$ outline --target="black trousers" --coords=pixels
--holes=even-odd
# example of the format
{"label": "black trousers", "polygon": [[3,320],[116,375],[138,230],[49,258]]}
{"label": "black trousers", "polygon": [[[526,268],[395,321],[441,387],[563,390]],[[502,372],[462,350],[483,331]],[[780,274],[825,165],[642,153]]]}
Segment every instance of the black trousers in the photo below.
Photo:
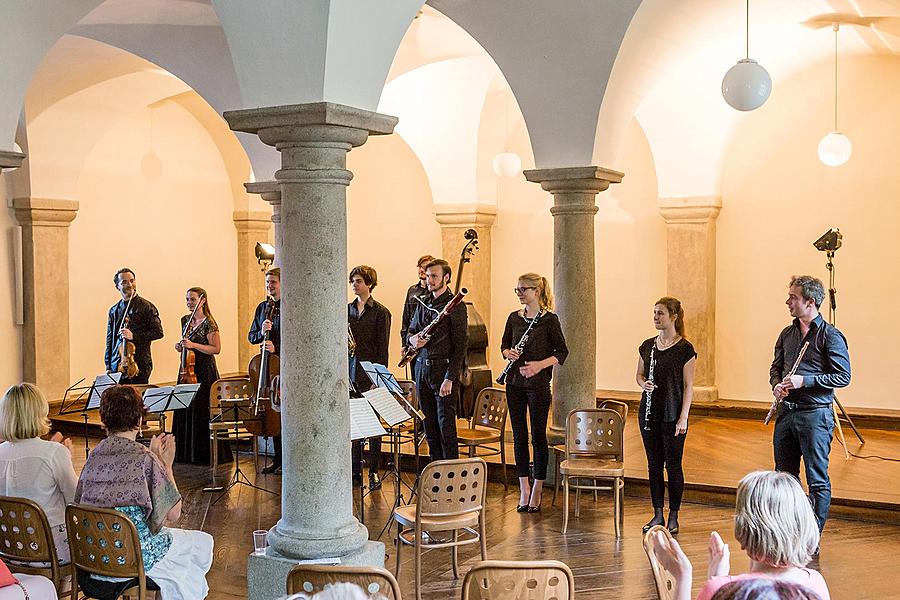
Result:
{"label": "black trousers", "polygon": [[821,533],[825,525],[829,512],[831,500],[831,490],[828,469],[834,423],[834,416],[830,406],[804,410],[790,410],[783,401],[779,409],[773,437],[775,466],[776,470],[790,473],[799,480],[801,457],[804,464],[810,499]]}
{"label": "black trousers", "polygon": [[[368,451],[366,455],[367,464],[371,473],[376,472],[381,469],[381,459],[382,441],[380,437],[368,438]],[[361,469],[362,452],[361,448],[362,440],[356,440],[352,442],[352,470],[353,474],[361,474]]]}
{"label": "black trousers", "polygon": [[545,480],[546,476],[549,452],[546,431],[551,400],[551,391],[549,384],[544,387],[534,388],[506,385],[506,397],[513,434],[515,459],[518,477],[529,477],[529,441],[527,417],[531,419],[531,442],[534,458],[534,480]]}
{"label": "black trousers", "polygon": [[429,365],[421,358],[416,361],[415,378],[420,407],[425,416],[424,426],[430,452],[430,461],[453,459],[459,458],[458,442],[456,426],[457,400],[460,391],[458,382],[453,383],[451,394],[447,396],[441,396],[439,391],[444,379],[446,363],[438,365]]}
{"label": "black trousers", "polygon": [[684,478],[682,464],[683,452],[686,434],[675,436],[675,430],[676,422],[661,422],[651,421],[649,430],[645,430],[643,421],[639,419],[639,426],[647,456],[649,480],[652,504],[655,509],[662,509],[664,505],[665,487],[664,468],[668,476],[669,502],[669,509],[676,511],[680,509],[684,486]]}

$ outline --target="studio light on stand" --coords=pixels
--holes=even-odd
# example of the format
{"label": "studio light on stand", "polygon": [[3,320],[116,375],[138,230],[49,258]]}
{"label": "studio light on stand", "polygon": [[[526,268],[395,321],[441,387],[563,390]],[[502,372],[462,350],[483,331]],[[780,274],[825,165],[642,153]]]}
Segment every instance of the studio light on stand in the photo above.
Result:
{"label": "studio light on stand", "polygon": [[847,163],[852,153],[852,144],[849,138],[838,130],[837,116],[838,112],[838,39],[839,23],[834,23],[832,27],[834,32],[834,126],[833,131],[825,135],[818,144],[818,155],[821,162],[829,167],[837,167]]}
{"label": "studio light on stand", "polygon": [[749,0],[746,1],[746,34],[745,57],[727,71],[722,81],[721,90],[725,101],[733,108],[740,111],[752,111],[762,106],[770,95],[772,87],[772,80],[766,69],[757,62],[749,57]]}
{"label": "studio light on stand", "polygon": [[263,273],[273,264],[275,257],[275,247],[268,243],[258,242],[255,247],[255,255],[262,268]]}

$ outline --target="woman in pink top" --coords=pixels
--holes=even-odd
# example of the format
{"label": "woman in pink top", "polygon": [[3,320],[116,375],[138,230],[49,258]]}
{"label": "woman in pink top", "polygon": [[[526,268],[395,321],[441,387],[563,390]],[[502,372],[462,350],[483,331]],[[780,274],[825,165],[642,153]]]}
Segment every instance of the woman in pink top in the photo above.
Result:
{"label": "woman in pink top", "polygon": [[[733,581],[758,577],[800,584],[814,592],[823,600],[831,600],[826,583],[818,571],[806,567],[819,545],[819,531],[811,506],[798,481],[787,473],[768,471],[756,471],[745,476],[738,485],[734,529],[735,537],[751,560],[750,573],[730,576],[730,551],[717,532],[711,533],[709,547],[709,578],[698,595],[697,600],[710,600],[719,588]],[[675,576],[677,600],[689,600],[691,596],[692,565],[676,541],[667,539],[662,533],[657,533],[652,540],[655,553],[661,564]]]}

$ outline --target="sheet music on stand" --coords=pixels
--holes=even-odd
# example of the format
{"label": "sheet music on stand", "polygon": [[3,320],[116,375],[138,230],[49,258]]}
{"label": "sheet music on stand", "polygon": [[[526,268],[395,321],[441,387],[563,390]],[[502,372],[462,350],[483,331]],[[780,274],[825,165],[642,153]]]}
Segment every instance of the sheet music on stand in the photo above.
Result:
{"label": "sheet music on stand", "polygon": [[403,395],[403,390],[386,366],[376,363],[365,361],[358,362],[363,368],[370,380],[376,387],[389,389],[387,390],[391,392]]}
{"label": "sheet music on stand", "polygon": [[363,396],[369,403],[378,415],[391,427],[408,420],[412,418],[397,401],[388,389],[383,387],[377,387],[362,393]]}
{"label": "sheet music on stand", "polygon": [[98,409],[100,405],[100,399],[102,392],[108,388],[119,384],[122,377],[122,372],[108,373],[96,376],[94,380],[85,410]]}
{"label": "sheet music on stand", "polygon": [[123,373],[116,373],[106,373],[96,376],[91,386],[82,386],[81,384],[86,378],[81,379],[66,390],[60,407],[57,414],[62,415],[78,413],[85,413],[86,411],[99,408],[100,396],[104,390],[119,383]]}
{"label": "sheet music on stand", "polygon": [[192,384],[181,384],[174,386],[170,386],[148,389],[144,392],[143,399],[144,405],[148,412],[157,413],[180,409],[188,408],[196,395],[200,387],[199,383]]}
{"label": "sheet music on stand", "polygon": [[373,437],[379,437],[387,434],[374,410],[366,398],[349,398],[351,427],[350,436],[351,441]]}

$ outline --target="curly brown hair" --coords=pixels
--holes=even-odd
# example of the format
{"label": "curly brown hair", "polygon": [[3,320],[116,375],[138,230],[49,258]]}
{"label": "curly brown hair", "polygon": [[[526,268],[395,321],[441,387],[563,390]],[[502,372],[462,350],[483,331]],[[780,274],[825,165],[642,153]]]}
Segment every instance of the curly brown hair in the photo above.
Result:
{"label": "curly brown hair", "polygon": [[107,434],[111,434],[133,430],[139,426],[146,412],[141,395],[132,385],[116,385],[108,388],[102,392],[100,402],[100,417]]}

